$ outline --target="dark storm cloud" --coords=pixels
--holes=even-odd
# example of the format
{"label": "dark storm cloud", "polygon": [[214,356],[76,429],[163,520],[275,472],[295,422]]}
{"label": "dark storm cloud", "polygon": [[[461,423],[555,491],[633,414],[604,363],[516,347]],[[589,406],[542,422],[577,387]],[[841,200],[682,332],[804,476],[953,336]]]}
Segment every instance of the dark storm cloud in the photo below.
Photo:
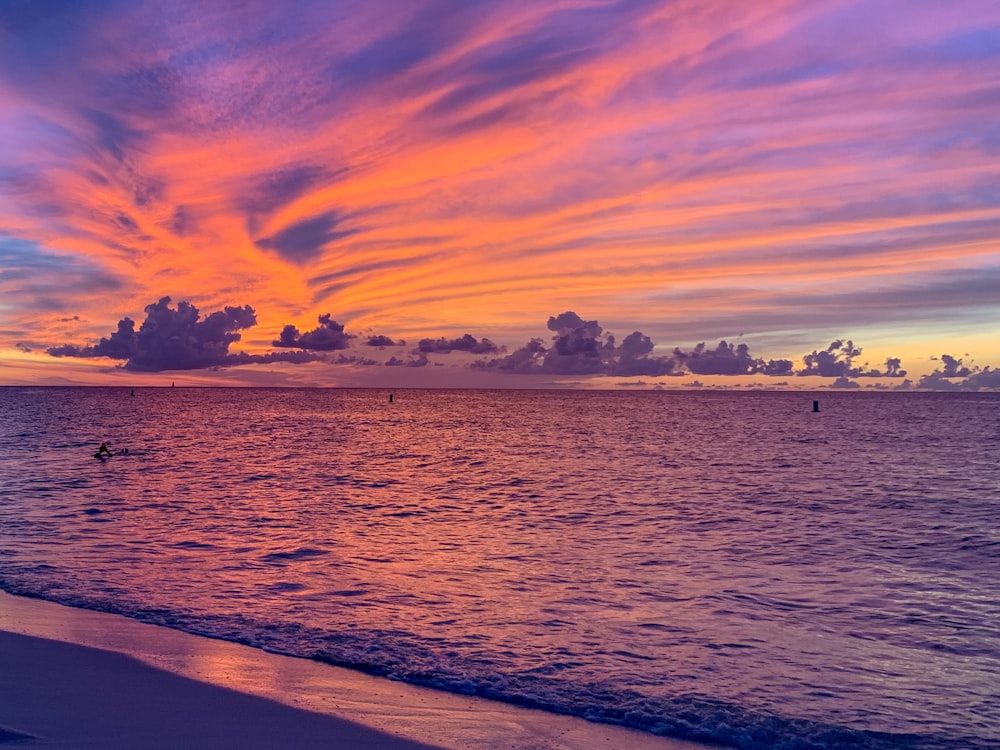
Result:
{"label": "dark storm cloud", "polygon": [[134,321],[126,317],[120,321],[116,331],[93,346],[67,345],[49,348],[48,354],[58,357],[106,357],[125,361],[124,368],[133,371],[152,372],[201,369],[283,361],[297,363],[316,360],[316,356],[303,352],[250,355],[245,353],[229,354],[228,347],[242,337],[238,331],[256,325],[255,311],[248,305],[241,307],[227,307],[202,318],[194,305],[184,301],[179,302],[176,308],[170,308],[170,297],[164,297],[145,308],[147,316],[137,332]]}
{"label": "dark storm cloud", "polygon": [[344,326],[331,319],[331,315],[329,313],[318,316],[318,326],[310,331],[301,334],[296,326],[288,324],[283,328],[278,339],[273,341],[272,345],[277,347],[324,351],[346,349],[354,336],[344,332]]}
{"label": "dark storm cloud", "polygon": [[480,340],[467,333],[460,337],[453,339],[442,337],[437,339],[423,338],[418,343],[418,351],[425,353],[438,353],[447,354],[453,351],[463,351],[478,354],[484,354],[497,353],[501,351],[499,347],[487,338]]}
{"label": "dark storm cloud", "polygon": [[255,242],[258,247],[276,252],[286,260],[299,264],[305,263],[317,257],[328,244],[336,240],[355,234],[358,230],[350,229],[344,230],[338,228],[342,220],[335,211],[329,211],[317,216],[296,222],[269,237],[261,238]]}

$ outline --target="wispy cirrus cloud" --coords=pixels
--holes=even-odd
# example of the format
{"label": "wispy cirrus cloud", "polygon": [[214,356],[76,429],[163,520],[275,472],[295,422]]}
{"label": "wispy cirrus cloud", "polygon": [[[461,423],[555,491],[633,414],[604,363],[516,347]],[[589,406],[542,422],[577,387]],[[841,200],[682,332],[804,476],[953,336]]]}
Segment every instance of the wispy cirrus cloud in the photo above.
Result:
{"label": "wispy cirrus cloud", "polygon": [[[518,0],[337,3],[304,0],[293,13],[273,4],[211,0],[198,6],[105,0],[76,4],[14,1],[0,7],[0,233],[38,257],[32,279],[17,277],[27,259],[11,261],[0,330],[30,328],[30,311],[55,302],[84,315],[92,337],[157,294],[191,297],[213,310],[248,299],[261,322],[240,345],[265,352],[282,324],[337,310],[338,319],[412,341],[489,330],[490,342],[517,348],[552,310],[580,304],[615,331],[636,326],[655,341],[734,340],[741,332],[786,342],[777,359],[798,356],[799,341],[903,332],[911,346],[936,349],[947,325],[983,339],[998,310],[989,288],[1000,261],[1000,182],[993,167],[1000,153],[995,113],[1000,97],[1000,8],[982,0],[930,3],[776,0],[751,4],[642,1],[533,3]],[[62,331],[39,321],[31,341],[53,341]],[[637,375],[655,367],[635,361]]]}

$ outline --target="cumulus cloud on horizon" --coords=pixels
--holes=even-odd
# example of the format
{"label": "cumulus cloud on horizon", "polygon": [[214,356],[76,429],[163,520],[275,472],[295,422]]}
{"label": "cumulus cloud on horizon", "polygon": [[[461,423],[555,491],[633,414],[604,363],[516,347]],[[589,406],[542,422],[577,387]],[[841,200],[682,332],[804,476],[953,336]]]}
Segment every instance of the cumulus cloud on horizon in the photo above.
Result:
{"label": "cumulus cloud on horizon", "polygon": [[327,313],[318,316],[318,327],[304,333],[300,333],[297,327],[291,324],[285,325],[280,334],[279,338],[272,342],[272,346],[284,348],[296,348],[306,350],[331,351],[349,348],[350,341],[354,336],[345,332],[344,325],[338,323],[332,319],[331,314]]}
{"label": "cumulus cloud on horizon", "polygon": [[124,360],[124,369],[142,372],[157,372],[171,370],[190,370],[239,365],[278,362],[298,363],[317,360],[317,356],[304,353],[274,353],[259,355],[229,353],[229,345],[242,339],[239,331],[257,325],[256,314],[250,305],[239,307],[229,306],[202,318],[197,307],[186,301],[179,302],[176,308],[170,307],[171,298],[166,296],[145,307],[146,317],[139,330],[135,331],[135,321],[128,317],[120,320],[115,331],[94,345],[81,346],[70,344],[48,348],[47,353],[54,357],[105,358]]}
{"label": "cumulus cloud on horizon", "polygon": [[502,349],[487,338],[480,340],[467,333],[462,336],[452,339],[442,337],[437,339],[425,338],[418,341],[418,351],[424,353],[437,353],[448,354],[454,351],[462,351],[479,354],[499,353]]}
{"label": "cumulus cloud on horizon", "polygon": [[790,360],[765,360],[751,356],[748,344],[735,345],[722,341],[712,349],[702,342],[689,352],[676,347],[670,355],[653,355],[655,345],[651,338],[639,331],[633,331],[618,344],[613,335],[607,334],[597,320],[585,320],[574,312],[568,311],[548,319],[547,326],[553,333],[551,346],[546,346],[542,339],[536,338],[506,356],[476,362],[473,367],[517,374],[602,375],[613,376],[679,376],[685,374],[710,375],[741,375],[746,374],[787,375],[794,371]]}
{"label": "cumulus cloud on horizon", "polygon": [[[1000,369],[966,365],[963,359],[946,354],[934,358],[942,363],[933,373],[923,376],[916,385],[908,380],[900,358],[888,357],[883,368],[855,365],[863,350],[851,340],[834,339],[827,347],[803,355],[800,369],[788,359],[767,359],[753,355],[748,344],[723,341],[712,347],[703,342],[688,350],[676,346],[669,354],[655,355],[656,343],[641,331],[633,331],[619,342],[595,320],[586,320],[571,310],[549,318],[546,325],[551,333],[549,344],[537,337],[511,352],[489,340],[468,334],[455,338],[423,338],[407,358],[393,355],[383,362],[360,354],[342,353],[333,360],[324,353],[349,348],[357,337],[349,333],[327,313],[318,316],[318,326],[302,333],[293,325],[286,325],[272,346],[299,351],[253,353],[228,351],[231,344],[241,340],[241,332],[258,324],[252,306],[227,306],[203,317],[196,306],[184,300],[171,308],[171,298],[167,296],[145,307],[146,317],[137,330],[135,321],[127,316],[119,320],[115,331],[90,345],[67,344],[46,349],[53,357],[106,358],[123,361],[123,369],[141,372],[202,369],[281,362],[296,363],[323,361],[330,365],[383,366],[416,368],[442,364],[428,357],[457,351],[498,356],[480,358],[468,366],[475,370],[512,374],[637,377],[653,377],[762,375],[767,376],[810,375],[831,379],[830,389],[859,389],[856,378],[885,378],[903,381],[895,389],[975,390],[1000,388]],[[370,347],[403,346],[405,342],[383,335],[372,335],[358,344]]]}

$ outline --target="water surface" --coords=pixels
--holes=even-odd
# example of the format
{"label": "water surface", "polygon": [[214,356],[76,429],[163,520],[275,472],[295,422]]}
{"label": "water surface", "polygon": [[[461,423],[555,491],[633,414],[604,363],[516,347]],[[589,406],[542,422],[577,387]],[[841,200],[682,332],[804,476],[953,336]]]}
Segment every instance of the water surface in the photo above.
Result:
{"label": "water surface", "polygon": [[[397,391],[391,405],[385,392],[365,390],[185,389],[4,388],[0,397],[0,587],[426,684],[676,735],[746,747],[1000,747],[1000,469],[1000,394],[822,393],[822,412],[811,413],[812,394],[534,391]],[[102,462],[91,457],[102,440],[129,453]]]}

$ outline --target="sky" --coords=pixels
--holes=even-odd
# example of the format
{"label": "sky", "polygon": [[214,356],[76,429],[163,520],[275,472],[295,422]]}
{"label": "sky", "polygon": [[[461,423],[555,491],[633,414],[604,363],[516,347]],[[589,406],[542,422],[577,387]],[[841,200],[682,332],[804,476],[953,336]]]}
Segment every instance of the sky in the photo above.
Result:
{"label": "sky", "polygon": [[4,0],[0,5],[0,384],[555,387],[1000,388],[1000,5],[993,0],[550,0],[179,1],[111,0]]}

